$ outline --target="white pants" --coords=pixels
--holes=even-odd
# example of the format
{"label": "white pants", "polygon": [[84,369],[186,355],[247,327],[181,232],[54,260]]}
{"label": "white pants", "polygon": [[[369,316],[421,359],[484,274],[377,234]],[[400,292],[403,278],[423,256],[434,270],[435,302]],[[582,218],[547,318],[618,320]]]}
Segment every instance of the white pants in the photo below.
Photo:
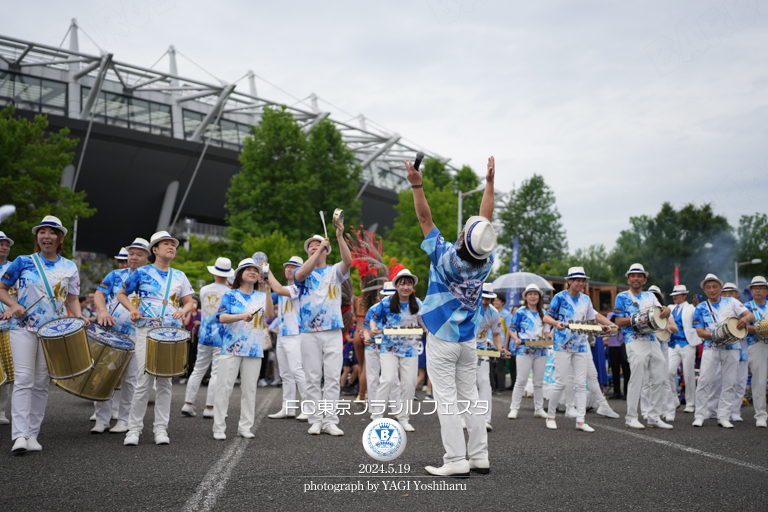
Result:
{"label": "white pants", "polygon": [[[588,357],[587,368],[587,382],[588,390],[597,403],[599,407],[603,407],[610,408],[608,403],[603,394],[598,379],[598,374],[590,348],[587,353]],[[574,405],[573,368],[569,371],[568,380],[565,390],[565,401],[567,408]],[[585,412],[588,398],[585,394]]]}
{"label": "white pants", "polygon": [[534,410],[538,411],[543,409],[543,378],[546,366],[547,356],[518,355],[516,358],[516,382],[514,388],[510,407],[510,411],[515,410],[519,410],[529,373],[533,370],[532,380],[533,384]]}
{"label": "white pants", "polygon": [[133,398],[138,378],[137,371],[137,360],[134,352],[131,357],[126,368],[121,382],[120,389],[114,392],[113,396],[109,400],[101,402],[95,402],[95,406],[96,422],[109,426],[112,417],[113,408],[116,404],[118,410],[117,414],[118,420],[129,421],[130,412]]}
{"label": "white pants", "polygon": [[722,387],[718,403],[717,414],[718,419],[730,419],[735,393],[735,386],[738,374],[739,358],[740,354],[739,350],[720,350],[704,349],[701,360],[700,375],[698,380],[695,419],[707,419],[708,408],[706,402],[710,395],[710,389],[716,377],[717,364],[721,365]]}
{"label": "white pants", "polygon": [[[488,443],[484,417],[477,403],[478,397],[476,382],[477,360],[476,343],[474,339],[466,342],[450,342],[438,338],[429,332],[426,347],[427,371],[431,379],[433,392],[437,403],[437,411],[441,429],[441,435],[445,452],[443,457],[444,463],[456,462],[464,459],[468,453],[470,459],[488,460]],[[469,439],[466,445],[459,413],[468,407],[465,417]]]}
{"label": "white pants", "polygon": [[146,373],[147,332],[151,329],[147,327],[136,327],[136,334],[135,355],[137,366],[137,383],[131,405],[128,426],[130,431],[142,431],[146,412],[153,381],[156,381],[156,390],[154,410],[155,418],[153,432],[167,431],[170,414],[172,391],[172,378],[157,378]]}
{"label": "white pants", "polygon": [[479,363],[476,369],[476,384],[478,392],[478,397],[481,402],[486,402],[488,409],[484,417],[486,423],[491,423],[492,413],[492,391],[490,381],[490,367],[488,358],[485,357],[477,363]]}
{"label": "white pants", "polygon": [[206,399],[206,406],[211,408],[214,404],[218,371],[218,362],[221,351],[221,347],[212,347],[198,343],[196,360],[193,371],[188,380],[186,389],[185,402],[194,404],[197,398],[200,386],[209,366],[211,367],[211,374],[208,385]]}
{"label": "white pants", "polygon": [[695,407],[696,388],[695,365],[696,347],[691,345],[687,345],[683,347],[677,347],[669,349],[669,357],[668,376],[671,395],[668,399],[667,408],[672,407],[673,412],[675,407],[675,397],[677,394],[677,380],[678,368],[682,362],[683,368],[683,374],[685,382],[685,394],[686,406],[690,405]]}
{"label": "white pants", "polygon": [[6,411],[10,397],[12,393],[13,387],[13,383],[12,381],[0,386],[0,415],[4,415]]}
{"label": "white pants", "polygon": [[[369,407],[373,400],[377,399],[378,390],[380,382],[380,354],[378,351],[370,350],[365,353],[365,360],[367,383],[367,390]],[[395,382],[391,389],[389,396],[390,411],[393,413],[400,410],[401,390],[399,379],[399,375],[395,375]],[[418,367],[417,369],[417,377],[418,375]]]}
{"label": "white pants", "polygon": [[657,341],[636,340],[626,344],[626,348],[631,370],[631,377],[627,394],[627,412],[625,417],[627,421],[637,420],[638,414],[638,406],[646,372],[650,377],[649,402],[648,416],[649,421],[657,421],[662,411],[662,403],[664,396],[665,383],[667,383],[668,366],[662,351],[661,344]]}
{"label": "white pants", "polygon": [[[402,401],[398,404],[400,408],[397,413],[397,420],[409,421],[413,405],[413,400],[418,372],[418,357],[402,357],[383,351],[379,356],[381,367],[381,381],[378,389],[382,396],[391,396],[391,389],[399,384],[401,391]],[[383,403],[372,405],[372,419],[382,418],[387,406]]]}
{"label": "white pants", "polygon": [[219,359],[218,368],[219,379],[214,402],[214,419],[213,432],[226,432],[226,418],[230,397],[233,391],[236,379],[239,371],[241,378],[241,394],[240,417],[238,428],[238,432],[250,432],[253,426],[255,418],[255,409],[257,385],[262,362],[262,357],[250,357],[227,355],[221,355]]}
{"label": "white pants", "polygon": [[[338,424],[337,404],[339,399],[340,385],[340,377],[343,364],[343,338],[341,328],[325,331],[304,333],[300,334],[302,359],[306,380],[306,395],[302,404],[302,412],[306,413],[310,424],[320,423],[324,426],[331,424]],[[324,384],[321,393],[321,378]],[[321,400],[325,403],[320,404]]]}
{"label": "white pants", "polygon": [[568,382],[569,376],[569,372],[573,371],[573,381],[575,389],[575,406],[577,410],[577,423],[583,423],[585,420],[586,404],[586,385],[589,362],[591,357],[589,352],[578,353],[561,351],[553,351],[553,355],[555,367],[556,379],[555,383],[552,388],[548,408],[548,418],[553,420],[556,416],[556,409],[559,402]]}
{"label": "white pants", "polygon": [[751,383],[753,403],[755,411],[755,420],[768,421],[768,414],[766,411],[766,382],[768,378],[768,343],[758,341],[748,348],[749,365],[752,373],[752,379]]}
{"label": "white pants", "polygon": [[294,402],[290,404],[290,410],[287,402],[296,400],[296,387],[302,399],[306,399],[306,381],[302,363],[301,348],[301,339],[299,335],[293,336],[282,336],[278,337],[276,349],[280,376],[282,383],[283,401],[282,410],[290,415],[296,415],[300,414],[300,405]]}
{"label": "white pants", "polygon": [[[669,346],[665,343],[660,345],[661,351],[664,359],[664,363],[662,368],[664,371],[662,385],[662,392],[661,401],[659,405],[659,415],[668,416],[674,417],[675,411],[674,399],[676,396],[676,384],[674,390],[668,377],[669,367]],[[652,393],[651,390],[651,372],[647,371],[643,378],[643,383],[640,400],[640,412],[645,415],[649,413]]]}
{"label": "white pants", "polygon": [[11,414],[12,418],[12,439],[38,437],[44,416],[48,398],[49,375],[41,343],[38,339],[36,332],[29,331],[22,329],[12,329],[9,334],[15,373]]}
{"label": "white pants", "polygon": [[748,361],[739,361],[736,384],[734,390],[735,394],[731,412],[732,416],[739,416],[742,414],[740,410],[742,405],[743,399],[745,395],[749,373],[748,368]]}

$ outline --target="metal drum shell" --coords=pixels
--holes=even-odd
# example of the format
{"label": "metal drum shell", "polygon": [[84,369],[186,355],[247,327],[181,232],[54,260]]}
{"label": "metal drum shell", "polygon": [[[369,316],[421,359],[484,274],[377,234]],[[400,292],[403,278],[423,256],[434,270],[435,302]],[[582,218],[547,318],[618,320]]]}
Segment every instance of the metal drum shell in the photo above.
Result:
{"label": "metal drum shell", "polygon": [[758,340],[768,344],[768,318],[764,318],[754,323],[754,325],[756,336]]}
{"label": "metal drum shell", "polygon": [[714,329],[711,334],[713,344],[719,347],[725,347],[744,339],[747,333],[746,329],[739,330],[737,326],[739,319],[735,317],[731,317],[718,324]]}
{"label": "metal drum shell", "polygon": [[5,377],[0,377],[0,385],[7,382],[11,382],[15,380],[15,373],[10,342],[10,331],[8,328],[0,330],[0,370]]}
{"label": "metal drum shell", "polygon": [[74,332],[66,335],[48,336],[43,336],[39,333],[50,323],[58,321],[62,319],[57,319],[46,323],[38,329],[38,337],[42,345],[45,359],[51,380],[62,380],[71,379],[88,372],[93,366],[93,360],[91,356],[89,344],[84,323],[81,328]]}
{"label": "metal drum shell", "polygon": [[9,380],[7,375],[3,369],[2,364],[0,364],[0,386],[4,385]]}
{"label": "metal drum shell", "polygon": [[644,334],[648,334],[657,331],[666,329],[669,323],[668,319],[660,317],[662,308],[655,306],[654,307],[643,310],[631,316],[630,321],[631,321],[630,325],[637,333]]}
{"label": "metal drum shell", "polygon": [[153,376],[161,378],[170,378],[183,375],[186,371],[187,367],[188,349],[188,344],[191,337],[188,332],[178,328],[173,328],[183,332],[187,335],[185,339],[176,341],[168,341],[153,337],[151,333],[157,329],[169,329],[167,326],[148,330],[146,342],[146,373]]}

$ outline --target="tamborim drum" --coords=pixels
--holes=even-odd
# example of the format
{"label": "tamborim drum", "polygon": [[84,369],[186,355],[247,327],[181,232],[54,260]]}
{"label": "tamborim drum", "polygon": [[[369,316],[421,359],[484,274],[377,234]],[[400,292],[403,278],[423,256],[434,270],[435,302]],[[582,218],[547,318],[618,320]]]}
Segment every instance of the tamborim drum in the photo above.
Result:
{"label": "tamborim drum", "polygon": [[646,309],[631,316],[631,326],[636,333],[641,334],[646,334],[666,329],[668,325],[668,319],[661,317],[662,308],[656,306]]}
{"label": "tamborim drum", "polygon": [[744,339],[747,333],[747,329],[738,329],[737,326],[739,319],[735,317],[731,317],[718,324],[711,333],[712,341],[717,347],[725,347]]}
{"label": "tamborim drum", "polygon": [[160,327],[149,330],[147,336],[146,365],[146,373],[157,377],[168,378],[184,374],[186,369],[188,346],[191,336],[189,332],[184,329],[171,327]]}
{"label": "tamborim drum", "polygon": [[14,365],[11,351],[9,329],[5,328],[5,329],[0,330],[0,371],[5,377],[0,377],[0,385],[5,384],[3,383],[14,381],[15,377]]}
{"label": "tamborim drum", "polygon": [[77,318],[65,317],[46,322],[38,331],[38,336],[41,342],[50,377],[55,380],[70,379],[87,372],[92,368],[93,363],[86,334],[85,321]]}
{"label": "tamborim drum", "polygon": [[754,327],[758,340],[763,342],[768,343],[768,318],[764,318],[754,323]]}
{"label": "tamborim drum", "polygon": [[134,343],[126,336],[114,330],[92,323],[90,327],[86,332],[88,340],[90,352],[94,360],[93,368],[86,373],[72,379],[60,380],[53,380],[53,383],[67,392],[84,399],[98,401],[105,401],[111,398],[127,366],[134,351]]}

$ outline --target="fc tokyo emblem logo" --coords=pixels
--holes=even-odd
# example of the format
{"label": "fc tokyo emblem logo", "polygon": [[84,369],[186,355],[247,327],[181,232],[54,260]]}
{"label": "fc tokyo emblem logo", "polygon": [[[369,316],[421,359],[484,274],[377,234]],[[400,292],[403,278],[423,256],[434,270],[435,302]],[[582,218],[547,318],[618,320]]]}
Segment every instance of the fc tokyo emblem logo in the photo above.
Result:
{"label": "fc tokyo emblem logo", "polygon": [[401,455],[406,446],[406,436],[405,432],[398,422],[383,418],[375,420],[368,425],[363,434],[363,445],[367,453],[373,458],[380,461],[392,461]]}

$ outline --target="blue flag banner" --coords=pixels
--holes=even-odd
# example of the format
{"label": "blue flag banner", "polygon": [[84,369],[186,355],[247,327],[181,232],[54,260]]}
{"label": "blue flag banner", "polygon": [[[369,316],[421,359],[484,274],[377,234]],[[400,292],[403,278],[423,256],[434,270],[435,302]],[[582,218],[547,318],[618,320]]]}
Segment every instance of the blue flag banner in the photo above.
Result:
{"label": "blue flag banner", "polygon": [[[520,272],[519,243],[518,238],[516,235],[510,263],[509,272],[510,273]],[[508,290],[505,307],[511,311],[512,307],[518,305],[520,300],[520,289],[516,290]]]}

